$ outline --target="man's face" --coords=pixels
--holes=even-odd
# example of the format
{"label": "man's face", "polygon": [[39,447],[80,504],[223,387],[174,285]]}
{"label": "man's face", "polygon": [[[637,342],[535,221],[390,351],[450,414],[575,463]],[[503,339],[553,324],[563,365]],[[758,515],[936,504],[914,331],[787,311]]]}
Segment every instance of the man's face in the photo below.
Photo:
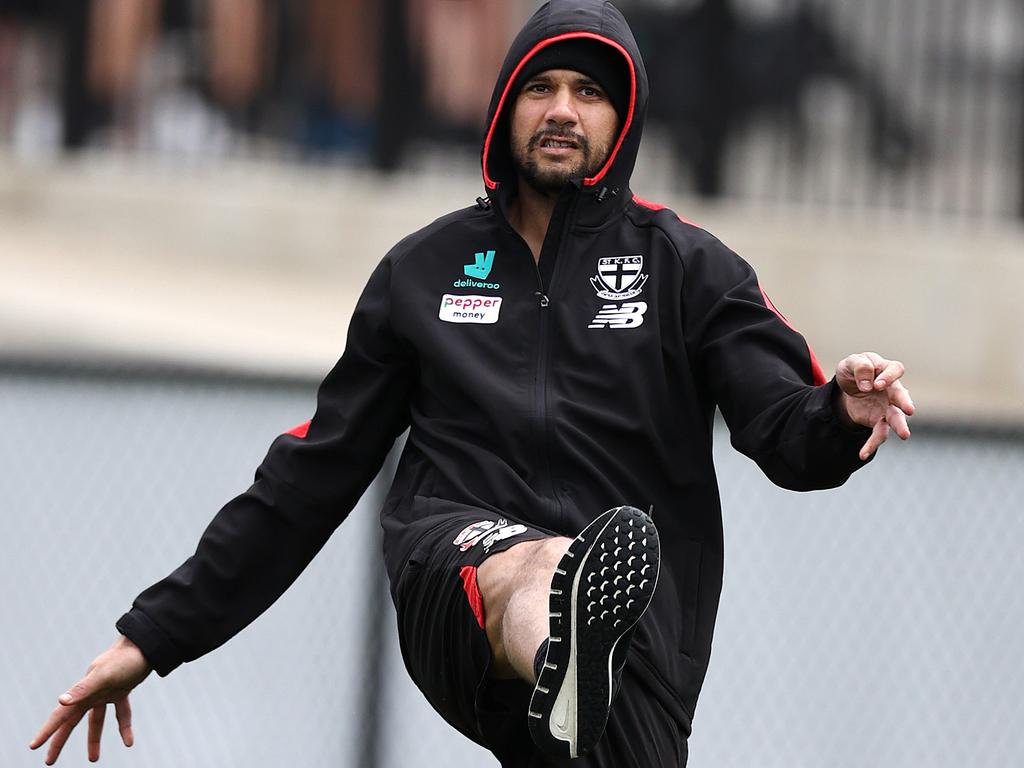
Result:
{"label": "man's face", "polygon": [[544,71],[527,81],[515,100],[511,121],[511,149],[517,171],[524,181],[536,190],[546,193],[558,192],[570,178],[594,176],[606,161],[617,135],[618,119],[615,109],[604,90],[586,75],[570,70],[557,69]]}

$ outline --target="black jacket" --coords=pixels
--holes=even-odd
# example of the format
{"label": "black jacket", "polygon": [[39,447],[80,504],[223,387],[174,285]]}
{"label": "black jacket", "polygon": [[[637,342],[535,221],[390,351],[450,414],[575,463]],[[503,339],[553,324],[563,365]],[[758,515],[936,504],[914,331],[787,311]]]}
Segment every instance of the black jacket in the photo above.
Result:
{"label": "black jacket", "polygon": [[[637,629],[630,660],[687,732],[708,661],[722,575],[722,521],[712,453],[713,414],[717,404],[731,431],[732,443],[780,486],[801,490],[839,486],[858,465],[864,431],[843,429],[832,408],[835,383],[826,383],[805,341],[773,309],[750,266],[707,233],[672,212],[633,196],[629,184],[648,100],[647,78],[634,40],[622,16],[607,2],[553,2],[537,11],[513,44],[495,89],[483,154],[484,177],[490,200],[442,218],[400,242],[375,269],[352,317],[345,353],[322,384],[312,424],[275,440],[252,487],[223,508],[204,533],[195,555],[167,578],[142,593],[117,627],[138,644],[160,675],[222,644],[260,614],[289,586],[355,505],[398,435],[409,427],[408,441],[382,514],[386,563],[393,584],[415,545],[454,501],[572,537],[600,512],[622,503],[653,510],[665,553],[654,602]],[[514,188],[507,147],[508,85],[521,61],[563,35],[584,35],[608,42],[632,69],[634,86],[621,136],[608,163],[595,177],[568,184],[559,199],[538,264],[504,215]]]}

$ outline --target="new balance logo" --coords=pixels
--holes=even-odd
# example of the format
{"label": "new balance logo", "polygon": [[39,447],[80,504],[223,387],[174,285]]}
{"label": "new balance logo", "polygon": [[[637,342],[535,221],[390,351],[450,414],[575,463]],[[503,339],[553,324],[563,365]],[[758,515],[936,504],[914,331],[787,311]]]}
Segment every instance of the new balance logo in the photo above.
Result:
{"label": "new balance logo", "polygon": [[587,328],[636,328],[643,324],[644,314],[648,308],[647,302],[627,302],[620,304],[604,304]]}
{"label": "new balance logo", "polygon": [[504,518],[499,518],[496,522],[488,520],[478,521],[464,528],[453,541],[453,545],[458,546],[462,552],[466,552],[482,540],[484,552],[489,552],[490,548],[498,542],[521,534],[527,531],[527,527],[519,523],[511,524]]}

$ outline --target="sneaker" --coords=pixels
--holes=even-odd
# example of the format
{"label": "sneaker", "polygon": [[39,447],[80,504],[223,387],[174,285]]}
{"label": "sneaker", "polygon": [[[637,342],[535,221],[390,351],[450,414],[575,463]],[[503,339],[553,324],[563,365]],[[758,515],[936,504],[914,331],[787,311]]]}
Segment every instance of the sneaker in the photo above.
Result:
{"label": "sneaker", "polygon": [[601,514],[578,535],[560,561],[552,577],[549,601],[549,635],[546,652],[530,703],[528,720],[532,737],[541,750],[553,756],[575,758],[589,753],[603,734],[632,633],[632,629],[651,603],[659,571],[660,552],[658,534],[650,517],[639,509],[623,505]]}

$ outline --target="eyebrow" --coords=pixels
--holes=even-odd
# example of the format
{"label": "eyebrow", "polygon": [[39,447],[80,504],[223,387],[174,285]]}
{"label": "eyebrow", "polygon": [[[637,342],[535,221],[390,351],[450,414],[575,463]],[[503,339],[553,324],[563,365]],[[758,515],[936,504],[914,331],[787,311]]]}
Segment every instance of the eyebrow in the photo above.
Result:
{"label": "eyebrow", "polygon": [[[572,81],[572,85],[577,87],[586,86],[591,86],[603,90],[602,86],[597,82],[591,78],[584,75],[579,75]],[[554,79],[549,75],[544,72],[541,72],[527,80],[524,84],[524,86],[534,83],[545,83],[550,84]]]}

